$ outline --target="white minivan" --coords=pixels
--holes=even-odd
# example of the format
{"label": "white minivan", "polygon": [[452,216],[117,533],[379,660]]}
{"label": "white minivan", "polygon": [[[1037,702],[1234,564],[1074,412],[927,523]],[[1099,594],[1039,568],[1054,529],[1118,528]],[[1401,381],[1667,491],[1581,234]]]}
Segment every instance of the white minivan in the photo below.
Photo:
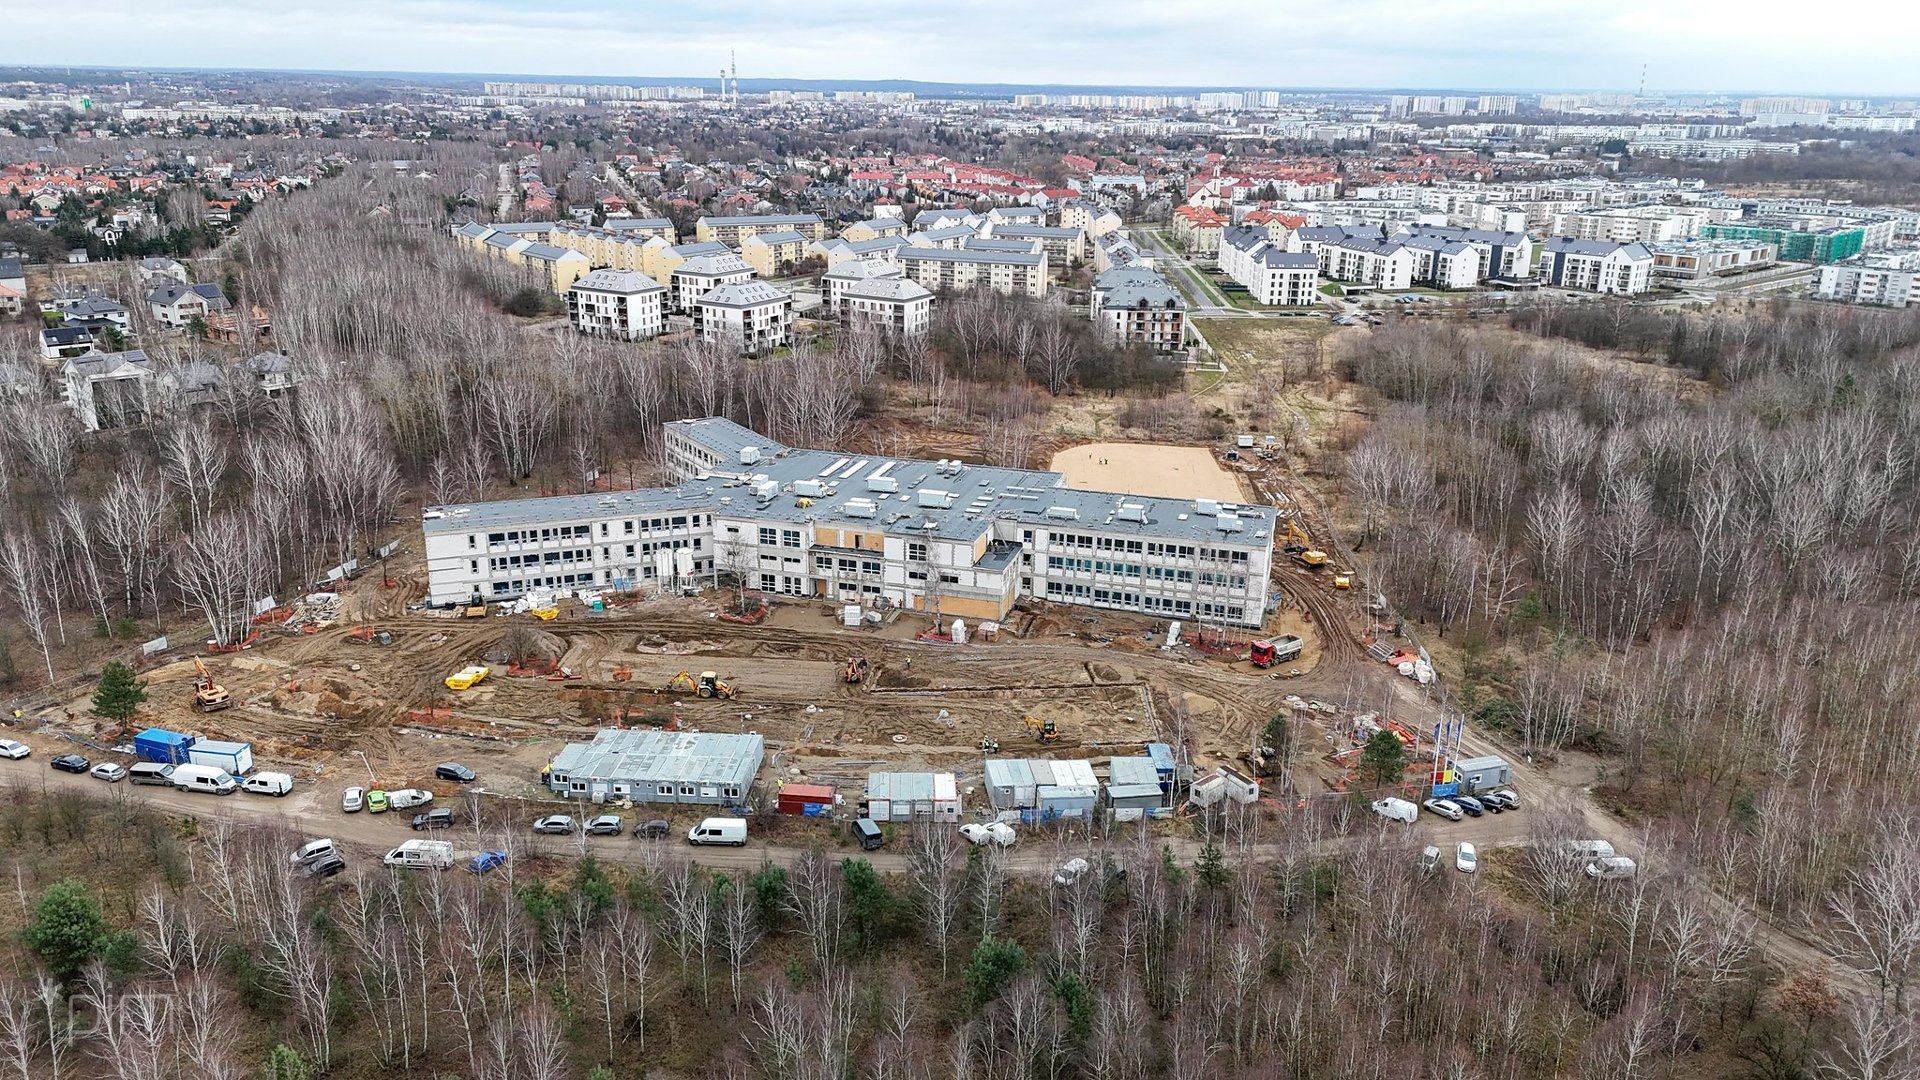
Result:
{"label": "white minivan", "polygon": [[451,842],[414,839],[405,842],[385,855],[383,859],[384,864],[392,867],[446,869],[453,864],[453,846]]}
{"label": "white minivan", "polygon": [[194,764],[181,764],[174,768],[171,779],[174,786],[182,790],[227,795],[238,790],[238,784],[230,774],[214,766]]}
{"label": "white minivan", "polygon": [[1571,840],[1566,842],[1566,850],[1569,855],[1582,860],[1606,859],[1615,856],[1615,850],[1610,842],[1602,840]]}
{"label": "white minivan", "polygon": [[1414,803],[1401,799],[1389,797],[1373,802],[1370,808],[1377,814],[1388,819],[1413,824],[1418,820],[1418,808]]}
{"label": "white minivan", "polygon": [[248,792],[278,796],[284,796],[291,792],[293,785],[292,777],[287,773],[264,771],[252,774],[241,783],[241,789]]}
{"label": "white minivan", "polygon": [[703,820],[688,831],[687,840],[692,845],[721,845],[744,846],[747,838],[747,821],[743,818],[728,818],[710,817]]}

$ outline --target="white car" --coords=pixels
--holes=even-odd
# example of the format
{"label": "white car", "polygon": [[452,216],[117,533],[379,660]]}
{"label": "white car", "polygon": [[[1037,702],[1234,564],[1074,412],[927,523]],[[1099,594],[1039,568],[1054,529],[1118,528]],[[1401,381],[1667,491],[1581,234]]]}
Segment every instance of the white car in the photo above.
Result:
{"label": "white car", "polygon": [[1422,805],[1426,810],[1449,820],[1458,822],[1462,820],[1464,815],[1461,806],[1449,800],[1438,798],[1431,798],[1424,801]]}
{"label": "white car", "polygon": [[1603,858],[1597,858],[1587,864],[1585,870],[1587,875],[1597,879],[1610,880],[1632,878],[1636,872],[1637,866],[1633,859],[1621,855]]}
{"label": "white car", "polygon": [[123,780],[127,775],[127,771],[123,766],[110,762],[103,762],[94,766],[90,771],[91,776],[111,783]]}
{"label": "white car", "polygon": [[1087,859],[1076,857],[1062,864],[1055,873],[1053,879],[1055,884],[1059,886],[1071,886],[1075,884],[1091,869]]}
{"label": "white car", "polygon": [[1473,873],[1477,868],[1477,848],[1472,842],[1462,842],[1457,845],[1456,860],[1456,869],[1464,873]]}
{"label": "white car", "polygon": [[335,842],[330,837],[310,841],[292,853],[290,860],[293,865],[304,866],[313,864],[327,857],[338,854]]}
{"label": "white car", "polygon": [[991,844],[1004,848],[1012,847],[1017,842],[1017,835],[1010,825],[1000,822],[993,822],[988,824],[972,823],[961,826],[961,834],[971,843],[977,845]]}
{"label": "white car", "polygon": [[25,744],[11,739],[0,739],[0,758],[15,759],[22,759],[30,756],[31,748]]}
{"label": "white car", "polygon": [[366,789],[360,786],[350,786],[343,791],[341,806],[342,812],[351,813],[360,811],[364,808]]}
{"label": "white car", "polygon": [[409,809],[427,805],[433,801],[433,793],[422,789],[404,788],[388,792],[388,801],[390,806],[397,810]]}

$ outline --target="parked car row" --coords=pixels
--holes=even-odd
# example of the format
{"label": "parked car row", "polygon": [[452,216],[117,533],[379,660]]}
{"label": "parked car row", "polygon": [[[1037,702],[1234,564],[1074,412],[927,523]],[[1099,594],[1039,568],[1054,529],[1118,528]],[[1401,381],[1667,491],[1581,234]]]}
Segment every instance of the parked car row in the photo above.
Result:
{"label": "parked car row", "polygon": [[370,789],[360,786],[350,786],[343,791],[341,806],[343,812],[354,813],[363,810],[374,814],[383,813],[391,809],[397,810],[412,809],[430,804],[434,798],[433,793],[424,789],[406,788],[389,791],[382,789]]}
{"label": "parked car row", "polygon": [[[128,779],[135,784],[165,786],[220,795],[241,791],[283,797],[293,791],[294,781],[290,774],[273,771],[258,771],[238,779],[216,766],[187,763],[138,762],[129,767],[110,761],[94,762],[81,753],[65,753],[50,759],[49,764],[54,770],[89,776],[112,784]],[[32,748],[13,740],[0,740],[0,757],[18,760],[30,756]]]}
{"label": "parked car row", "polygon": [[1479,817],[1488,813],[1497,814],[1521,808],[1518,797],[1509,789],[1501,789],[1476,796],[1456,795],[1444,798],[1429,798],[1421,804],[1428,811],[1452,821],[1460,821],[1467,817]]}

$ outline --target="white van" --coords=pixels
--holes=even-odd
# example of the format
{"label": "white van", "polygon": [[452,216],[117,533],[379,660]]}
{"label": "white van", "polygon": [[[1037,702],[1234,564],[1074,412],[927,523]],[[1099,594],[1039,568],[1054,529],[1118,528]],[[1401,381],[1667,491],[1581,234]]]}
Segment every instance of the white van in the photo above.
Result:
{"label": "white van", "polygon": [[241,784],[242,791],[277,796],[284,796],[292,791],[293,785],[292,777],[288,774],[279,772],[261,771],[247,777]]}
{"label": "white van", "polygon": [[171,777],[174,786],[182,790],[227,795],[238,790],[238,785],[232,776],[223,770],[213,766],[193,764],[183,764],[175,767]]}
{"label": "white van", "polygon": [[687,833],[688,843],[695,845],[721,845],[744,846],[747,838],[747,821],[742,818],[723,818],[714,817],[704,819]]}
{"label": "white van", "polygon": [[1591,860],[1612,858],[1616,853],[1611,843],[1603,840],[1573,840],[1566,843],[1566,849],[1569,855],[1582,860]]}
{"label": "white van", "polygon": [[395,867],[445,869],[453,864],[453,846],[451,842],[416,839],[405,842],[385,855],[383,864]]}
{"label": "white van", "polygon": [[1412,802],[1392,797],[1379,800],[1371,804],[1371,809],[1382,817],[1411,824],[1417,821],[1419,808]]}

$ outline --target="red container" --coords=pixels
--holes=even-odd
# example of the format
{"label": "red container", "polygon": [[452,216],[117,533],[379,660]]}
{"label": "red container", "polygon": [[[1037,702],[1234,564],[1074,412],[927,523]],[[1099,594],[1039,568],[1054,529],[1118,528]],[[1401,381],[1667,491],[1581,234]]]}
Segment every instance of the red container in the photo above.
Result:
{"label": "red container", "polygon": [[779,790],[777,808],[780,813],[804,816],[822,813],[824,808],[829,808],[834,804],[835,788],[825,785],[803,784],[789,784]]}

